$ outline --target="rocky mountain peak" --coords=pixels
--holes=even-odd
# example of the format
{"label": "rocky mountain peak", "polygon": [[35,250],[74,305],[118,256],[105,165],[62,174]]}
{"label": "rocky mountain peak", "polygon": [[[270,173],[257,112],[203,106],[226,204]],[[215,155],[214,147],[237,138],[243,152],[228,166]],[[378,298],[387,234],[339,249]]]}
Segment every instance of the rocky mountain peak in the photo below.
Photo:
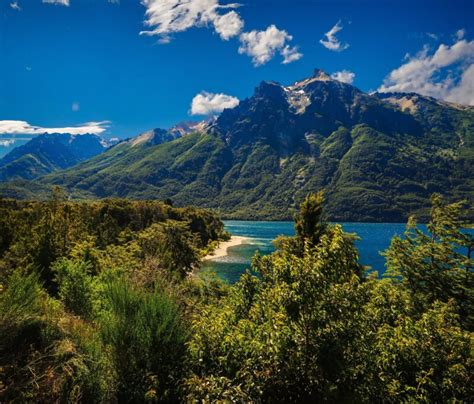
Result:
{"label": "rocky mountain peak", "polygon": [[312,76],[296,82],[292,85],[285,88],[292,90],[301,88],[306,86],[309,84],[316,82],[336,82],[336,80],[332,79],[326,72],[320,69],[316,68],[314,71]]}
{"label": "rocky mountain peak", "polygon": [[322,81],[323,81],[334,80],[330,77],[331,76],[321,69],[317,68],[315,68],[313,72],[312,78],[315,79]]}
{"label": "rocky mountain peak", "polygon": [[279,99],[283,98],[283,92],[282,87],[279,83],[272,81],[262,81],[259,86],[255,89],[254,96],[258,98]]}
{"label": "rocky mountain peak", "polygon": [[178,137],[184,136],[191,133],[196,132],[204,132],[209,125],[214,121],[214,118],[209,119],[197,122],[195,121],[186,121],[180,122],[169,129],[168,128],[168,132]]}

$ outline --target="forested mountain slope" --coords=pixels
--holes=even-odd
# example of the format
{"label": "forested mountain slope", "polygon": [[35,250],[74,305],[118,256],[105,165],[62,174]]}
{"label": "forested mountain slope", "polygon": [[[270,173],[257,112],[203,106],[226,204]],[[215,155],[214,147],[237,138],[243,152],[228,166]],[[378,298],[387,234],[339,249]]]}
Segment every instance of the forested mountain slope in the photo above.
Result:
{"label": "forested mountain slope", "polygon": [[214,121],[201,126],[194,132],[164,143],[135,138],[85,162],[70,170],[61,171],[44,177],[34,184],[28,183],[7,184],[0,188],[0,195],[28,198],[31,189],[35,189],[35,194],[54,185],[61,185],[77,198],[92,198],[112,196],[135,198],[170,198],[178,205],[191,204],[218,209],[227,217],[286,219],[292,216],[298,204],[308,192],[325,188],[328,202],[327,213],[331,219],[362,221],[402,221],[411,213],[426,214],[431,193],[439,192],[451,199],[472,199],[474,192],[473,135],[474,131],[474,108],[448,103],[415,94],[367,94],[350,85],[334,80],[320,70],[315,70],[313,76],[287,87],[274,82],[263,82],[257,87],[253,96],[240,102],[236,108],[226,110]]}

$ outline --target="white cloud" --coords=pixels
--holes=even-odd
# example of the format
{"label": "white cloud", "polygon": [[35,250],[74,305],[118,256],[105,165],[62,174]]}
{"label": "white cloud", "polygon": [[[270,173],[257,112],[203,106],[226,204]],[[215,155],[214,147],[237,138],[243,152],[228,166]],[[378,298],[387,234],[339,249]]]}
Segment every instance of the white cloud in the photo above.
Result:
{"label": "white cloud", "polygon": [[282,55],[284,65],[300,59],[303,55],[298,50],[296,46],[291,47],[285,43],[293,38],[285,31],[278,30],[273,24],[264,31],[252,31],[243,33],[244,21],[236,10],[242,5],[237,3],[221,4],[219,0],[141,0],[141,4],[146,8],[144,25],[150,28],[140,32],[140,35],[157,36],[159,44],[170,44],[173,34],[185,31],[194,27],[204,27],[211,28],[225,41],[240,35],[240,42],[239,53],[249,55],[256,66],[266,63],[278,52]]}
{"label": "white cloud", "polygon": [[215,30],[220,36],[223,40],[227,40],[237,35],[241,32],[244,25],[243,21],[235,11],[231,11],[221,16],[218,16],[213,22]]}
{"label": "white cloud", "polygon": [[298,47],[296,46],[291,47],[287,44],[280,52],[284,59],[282,63],[284,64],[288,64],[298,60],[302,58],[303,54],[299,52],[298,51]]}
{"label": "white cloud", "polygon": [[15,10],[20,11],[21,11],[21,7],[19,5],[17,1],[12,1],[14,2],[10,3],[10,7]]}
{"label": "white cloud", "polygon": [[239,104],[238,98],[221,93],[218,94],[210,93],[203,91],[195,96],[192,101],[190,114],[195,115],[209,115],[222,112],[225,108],[233,108]]}
{"label": "white cloud", "polygon": [[326,38],[319,41],[323,46],[332,51],[340,52],[348,48],[350,44],[341,42],[336,38],[336,34],[343,29],[342,23],[340,19],[328,32],[324,34]]}
{"label": "white cloud", "polygon": [[468,105],[474,105],[474,64],[471,64],[462,74],[459,81],[457,85],[453,86],[450,90],[448,95],[446,96],[446,100],[463,104]]}
{"label": "white cloud", "polygon": [[59,127],[53,128],[34,126],[25,121],[9,120],[0,120],[0,134],[22,134],[39,135],[45,133],[65,133],[82,135],[80,134],[100,134],[106,131],[110,123],[109,121],[89,122],[77,126],[67,127]]}
{"label": "white cloud", "polygon": [[146,6],[146,18],[144,24],[151,29],[140,32],[141,35],[157,36],[160,37],[159,43],[168,43],[172,34],[185,31],[193,27],[204,27],[212,25],[221,38],[226,40],[239,34],[244,24],[239,14],[234,11],[222,14],[218,11],[225,9],[235,9],[239,7],[239,4],[233,4],[221,5],[218,0],[142,0],[142,5]]}
{"label": "white cloud", "polygon": [[270,25],[266,30],[262,31],[253,30],[253,31],[242,33],[240,37],[241,46],[239,48],[239,53],[250,56],[255,66],[263,65],[273,58],[276,52],[279,52],[284,58],[283,63],[286,64],[301,58],[303,55],[298,52],[296,47],[290,48],[286,41],[292,41],[292,36],[283,30],[279,30],[275,25]]}
{"label": "white cloud", "polygon": [[42,0],[43,3],[50,4],[66,6],[69,6],[69,0]]}
{"label": "white cloud", "polygon": [[75,112],[79,111],[80,107],[80,106],[79,102],[73,102],[71,108],[72,111]]}
{"label": "white cloud", "polygon": [[474,41],[468,41],[464,39],[459,39],[452,46],[441,44],[434,53],[430,53],[430,48],[425,45],[422,50],[414,56],[406,55],[406,62],[389,74],[378,91],[383,92],[413,92],[446,100],[465,104],[474,105],[474,66]]}
{"label": "white cloud", "polygon": [[356,74],[348,70],[342,70],[331,74],[331,78],[332,78],[339,81],[344,83],[351,84],[353,83]]}

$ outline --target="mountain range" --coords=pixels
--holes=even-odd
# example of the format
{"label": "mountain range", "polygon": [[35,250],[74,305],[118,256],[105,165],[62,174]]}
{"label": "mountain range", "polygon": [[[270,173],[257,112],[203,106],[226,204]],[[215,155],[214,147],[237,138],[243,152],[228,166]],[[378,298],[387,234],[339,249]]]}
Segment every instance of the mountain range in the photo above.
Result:
{"label": "mountain range", "polygon": [[226,109],[215,119],[206,122],[183,125],[169,130],[155,129],[123,142],[68,169],[57,171],[32,181],[16,181],[0,184],[0,196],[29,198],[47,195],[54,184],[67,188],[73,198],[99,198],[116,196],[140,199],[170,199],[177,205],[193,204],[219,210],[227,218],[264,219],[289,219],[307,192],[325,188],[328,219],[343,221],[404,221],[409,214],[426,215],[431,194],[438,191],[450,199],[467,199],[472,203],[474,195],[474,107],[450,103],[417,94],[393,93],[364,93],[352,85],[337,81],[317,68],[312,76],[288,86],[269,81],[262,82],[251,96],[232,109]]}
{"label": "mountain range", "polygon": [[97,135],[91,134],[76,135],[61,133],[46,133],[34,137],[27,143],[13,149],[0,160],[0,181],[5,181],[17,179],[33,179],[52,172],[70,167],[99,154],[106,150],[110,145],[109,143]]}

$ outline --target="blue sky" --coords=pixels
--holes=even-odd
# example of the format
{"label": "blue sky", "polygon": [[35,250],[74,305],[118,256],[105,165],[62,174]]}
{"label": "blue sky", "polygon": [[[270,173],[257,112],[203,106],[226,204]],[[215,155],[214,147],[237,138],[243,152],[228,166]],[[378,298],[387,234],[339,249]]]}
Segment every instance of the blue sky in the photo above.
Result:
{"label": "blue sky", "polygon": [[474,61],[474,1],[404,1],[294,0],[288,1],[242,0],[239,6],[225,7],[230,1],[206,0],[187,0],[189,7],[204,13],[195,19],[186,14],[186,7],[179,17],[181,25],[167,18],[165,13],[184,0],[108,0],[0,0],[0,136],[24,132],[34,135],[48,128],[66,128],[79,126],[112,136],[129,137],[151,128],[160,127],[166,128],[181,120],[202,119],[201,115],[190,115],[193,97],[205,91],[195,103],[196,112],[218,112],[220,105],[229,105],[252,94],[254,88],[261,80],[276,80],[286,85],[310,75],[316,66],[332,74],[344,71],[339,77],[366,91],[381,89],[407,91],[413,90],[457,102],[473,103]]}

